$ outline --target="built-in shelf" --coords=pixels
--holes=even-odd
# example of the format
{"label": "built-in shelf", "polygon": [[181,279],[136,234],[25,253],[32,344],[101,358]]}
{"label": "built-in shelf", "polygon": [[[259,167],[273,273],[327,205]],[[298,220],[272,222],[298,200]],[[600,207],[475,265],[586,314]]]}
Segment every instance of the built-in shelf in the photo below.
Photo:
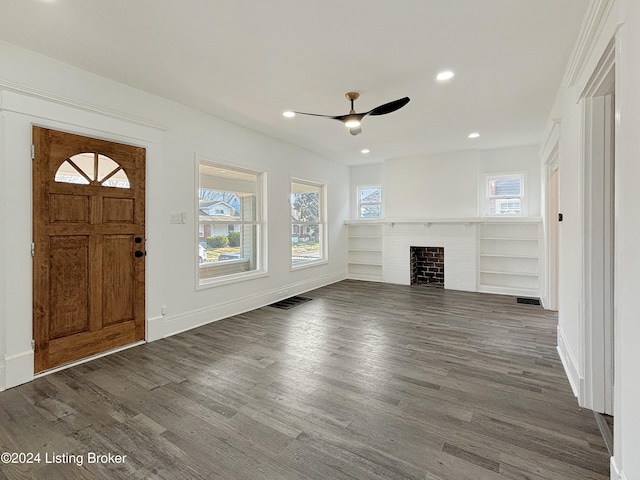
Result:
{"label": "built-in shelf", "polygon": [[490,254],[482,253],[481,252],[480,257],[488,257],[509,258],[525,258],[538,259],[537,255],[525,255],[503,254]]}
{"label": "built-in shelf", "polygon": [[540,241],[540,222],[507,222],[503,220],[497,222],[489,221],[482,222],[478,229],[478,291],[484,292],[539,297]]}
{"label": "built-in shelf", "polygon": [[[383,273],[386,261],[383,257],[383,245],[398,240],[391,234],[394,225],[418,225],[428,229],[438,224],[451,225],[464,225],[464,228],[473,228],[477,233],[476,258],[476,269],[477,275],[476,290],[482,292],[535,297],[539,297],[540,268],[540,241],[541,219],[529,217],[521,218],[510,217],[506,218],[468,217],[470,218],[434,218],[403,220],[398,219],[356,220],[345,222],[348,232],[348,278],[372,281],[383,281]],[[388,240],[383,238],[385,232],[389,236]],[[452,230],[453,234],[458,235],[457,231]]]}
{"label": "built-in shelf", "polygon": [[536,242],[539,240],[536,238],[525,238],[505,237],[484,237],[483,236],[484,240],[498,240],[515,241]]}
{"label": "built-in shelf", "polygon": [[382,257],[383,227],[382,223],[362,222],[351,223],[347,222],[348,228],[348,278],[360,280],[375,281],[382,281],[383,260]]}
{"label": "built-in shelf", "polygon": [[521,272],[500,271],[484,270],[480,270],[481,275],[482,274],[493,274],[507,276],[525,276],[538,277],[538,273],[536,271],[535,273]]}

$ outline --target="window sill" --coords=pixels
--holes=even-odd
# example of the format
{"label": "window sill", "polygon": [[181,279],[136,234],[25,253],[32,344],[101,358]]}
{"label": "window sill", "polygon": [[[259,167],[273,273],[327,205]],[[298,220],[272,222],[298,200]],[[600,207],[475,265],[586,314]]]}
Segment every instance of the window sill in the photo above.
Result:
{"label": "window sill", "polygon": [[245,272],[201,280],[198,280],[198,284],[196,286],[196,291],[242,282],[265,277],[269,276],[268,272],[264,270],[255,270],[257,271]]}
{"label": "window sill", "polygon": [[291,271],[295,271],[313,267],[323,265],[329,264],[328,260],[324,259],[318,259],[320,260],[306,262],[297,264],[292,264],[291,267]]}

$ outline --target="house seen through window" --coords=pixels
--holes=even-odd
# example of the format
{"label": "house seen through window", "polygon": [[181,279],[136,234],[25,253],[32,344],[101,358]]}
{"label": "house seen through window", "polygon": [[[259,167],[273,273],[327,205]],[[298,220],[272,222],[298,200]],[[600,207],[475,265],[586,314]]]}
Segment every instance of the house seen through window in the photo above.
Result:
{"label": "house seen through window", "polygon": [[380,186],[369,186],[367,187],[358,187],[357,192],[357,199],[358,217],[362,219],[373,218],[382,218],[382,190]]}
{"label": "house seen through window", "polygon": [[262,229],[261,216],[261,192],[262,174],[226,165],[216,164],[202,159],[199,164],[198,212],[198,256],[200,285],[211,279],[260,270],[260,238]]}
{"label": "house seen through window", "polygon": [[291,255],[293,267],[311,264],[325,259],[324,248],[324,238],[326,226],[324,208],[324,185],[295,180],[291,184]]}
{"label": "house seen through window", "polygon": [[491,176],[487,177],[486,186],[486,216],[514,215],[518,216],[524,214],[523,209],[523,192],[524,176],[520,174],[516,175],[509,175]]}

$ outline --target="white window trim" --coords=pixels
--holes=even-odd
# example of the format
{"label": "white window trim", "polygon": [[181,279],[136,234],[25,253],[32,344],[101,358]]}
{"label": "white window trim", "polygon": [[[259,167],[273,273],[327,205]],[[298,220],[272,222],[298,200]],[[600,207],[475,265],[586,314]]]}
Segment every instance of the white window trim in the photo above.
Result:
{"label": "white window trim", "polygon": [[[485,174],[481,191],[483,192],[483,216],[488,217],[498,217],[502,218],[517,217],[524,217],[528,216],[527,194],[526,183],[526,174],[523,172],[513,172],[511,173]],[[489,188],[489,184],[490,180],[508,179],[510,178],[519,178],[521,182],[521,190],[520,194],[521,210],[519,214],[491,214],[489,211],[490,207]]]}
{"label": "white window trim", "polygon": [[327,184],[303,179],[297,177],[290,177],[289,186],[289,217],[291,218],[292,207],[291,200],[291,185],[296,183],[320,188],[320,217],[318,222],[293,222],[290,218],[289,227],[291,233],[294,223],[301,225],[313,224],[318,223],[321,225],[321,233],[320,237],[321,243],[320,248],[321,258],[314,260],[310,260],[294,264],[291,252],[291,238],[289,234],[289,248],[290,270],[295,271],[306,268],[313,267],[329,263],[327,243],[328,236],[327,207]]}
{"label": "white window trim", "polygon": [[[356,187],[356,219],[363,221],[378,221],[384,217],[384,193],[381,185],[377,184],[370,184],[366,185],[361,185]],[[361,217],[361,191],[367,189],[380,189],[381,193],[380,210],[380,217]]]}
{"label": "white window trim", "polygon": [[[268,276],[267,247],[267,172],[227,160],[196,153],[195,158],[195,176],[194,189],[195,195],[194,210],[195,214],[194,229],[195,240],[193,265],[195,265],[194,273],[195,279],[195,291],[203,290],[229,284],[241,282]],[[258,217],[256,221],[258,228],[257,251],[257,269],[208,279],[201,281],[199,271],[199,224],[199,190],[200,186],[199,169],[201,164],[217,167],[225,167],[232,170],[243,171],[253,174],[259,174],[257,185],[257,197],[260,203],[257,213]]]}

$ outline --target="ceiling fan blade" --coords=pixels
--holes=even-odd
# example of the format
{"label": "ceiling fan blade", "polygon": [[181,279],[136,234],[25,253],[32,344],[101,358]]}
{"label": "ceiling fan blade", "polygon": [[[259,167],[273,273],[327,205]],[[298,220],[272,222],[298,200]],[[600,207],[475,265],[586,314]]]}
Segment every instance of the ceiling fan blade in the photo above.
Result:
{"label": "ceiling fan blade", "polygon": [[404,98],[393,101],[379,106],[366,113],[369,115],[382,115],[391,113],[403,107],[410,101],[410,97],[404,97]]}
{"label": "ceiling fan blade", "polygon": [[312,116],[322,117],[326,118],[335,119],[341,120],[343,116],[336,116],[317,114],[301,112],[297,112],[296,110],[295,114],[305,115]]}
{"label": "ceiling fan blade", "polygon": [[362,131],[361,127],[355,127],[349,129],[350,134],[356,136],[354,135],[359,135]]}

